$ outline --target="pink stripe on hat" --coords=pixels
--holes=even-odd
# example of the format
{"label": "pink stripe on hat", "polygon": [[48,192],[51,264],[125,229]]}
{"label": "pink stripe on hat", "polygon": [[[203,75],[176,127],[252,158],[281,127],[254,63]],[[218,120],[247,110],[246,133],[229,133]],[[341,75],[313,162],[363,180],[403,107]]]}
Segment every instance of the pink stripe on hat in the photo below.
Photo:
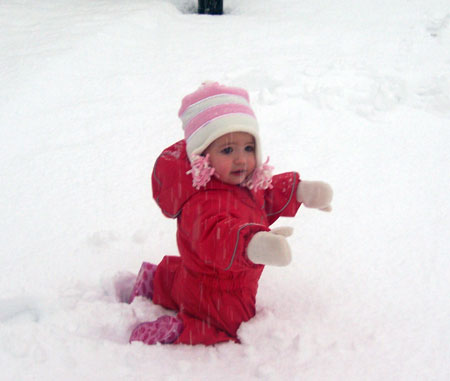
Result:
{"label": "pink stripe on hat", "polygon": [[225,116],[229,114],[246,114],[255,117],[254,113],[248,106],[237,104],[225,104],[221,105],[215,106],[208,108],[208,109],[192,118],[185,127],[185,139],[188,140],[191,135],[200,128],[204,126],[209,122],[215,119]]}
{"label": "pink stripe on hat", "polygon": [[179,111],[178,115],[180,119],[187,109],[198,102],[210,97],[221,94],[227,94],[236,95],[240,96],[244,98],[249,102],[249,97],[247,91],[244,89],[232,87],[228,87],[220,84],[216,82],[204,82],[200,88],[193,93],[188,95],[184,97],[182,101],[182,105]]}

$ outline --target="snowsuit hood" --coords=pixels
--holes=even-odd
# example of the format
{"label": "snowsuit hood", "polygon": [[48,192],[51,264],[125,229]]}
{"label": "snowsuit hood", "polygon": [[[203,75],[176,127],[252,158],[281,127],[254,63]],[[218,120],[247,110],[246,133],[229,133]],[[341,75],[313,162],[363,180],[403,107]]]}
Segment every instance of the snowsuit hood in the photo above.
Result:
{"label": "snowsuit hood", "polygon": [[154,166],[152,177],[152,183],[153,197],[161,209],[162,213],[167,217],[172,218],[176,218],[179,214],[185,202],[191,198],[194,194],[198,192],[192,185],[192,176],[186,173],[192,168],[186,152],[186,142],[181,140],[164,150],[158,158]]}

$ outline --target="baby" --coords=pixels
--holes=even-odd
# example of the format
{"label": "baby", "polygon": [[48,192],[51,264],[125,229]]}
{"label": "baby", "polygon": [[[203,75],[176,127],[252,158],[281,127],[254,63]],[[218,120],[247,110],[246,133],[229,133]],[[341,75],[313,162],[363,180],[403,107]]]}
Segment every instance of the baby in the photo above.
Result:
{"label": "baby", "polygon": [[332,189],[327,183],[300,180],[298,173],[292,172],[272,176],[268,160],[263,163],[257,121],[250,105],[248,93],[243,89],[207,82],[183,99],[179,115],[183,123],[185,138],[164,150],[155,163],[152,178],[153,196],[164,215],[177,220],[177,242],[180,256],[165,256],[158,265],[143,263],[132,292],[130,303],[137,296],[147,297],[157,304],[177,312],[176,316],[165,315],[155,321],[142,323],[133,330],[129,342],[140,341],[146,344],[166,343],[200,344],[209,345],[230,341],[239,342],[237,334],[240,324],[255,316],[255,300],[259,281],[265,265],[286,266],[291,262],[291,251],[286,238],[293,233],[291,228],[283,227],[271,230],[270,226],[281,216],[294,217],[300,205],[325,211],[331,211]]}

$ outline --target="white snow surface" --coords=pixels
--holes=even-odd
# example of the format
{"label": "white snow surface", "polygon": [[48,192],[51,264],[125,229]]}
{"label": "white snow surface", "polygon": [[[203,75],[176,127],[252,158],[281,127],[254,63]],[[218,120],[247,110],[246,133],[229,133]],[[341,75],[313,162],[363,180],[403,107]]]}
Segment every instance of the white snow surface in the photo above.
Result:
{"label": "white snow surface", "polygon": [[[194,0],[1,0],[0,5],[0,241],[0,364],[2,380],[450,380],[450,201],[450,8],[448,0],[263,0],[224,0],[225,16],[196,15]],[[204,79],[247,88],[259,120],[264,154],[269,156],[277,171],[298,170],[303,179],[325,179],[336,191],[332,214],[301,208],[296,218],[276,222],[294,227],[294,236],[290,238],[294,259],[288,268],[266,268],[260,282],[256,317],[240,327],[241,344],[228,343],[210,347],[128,344],[129,331],[137,324],[170,312],[139,297],[132,305],[120,302],[143,260],[158,263],[164,254],[176,254],[176,221],[164,218],[151,196],[150,179],[153,163],[162,150],[183,137],[177,113],[182,97],[197,88]]]}

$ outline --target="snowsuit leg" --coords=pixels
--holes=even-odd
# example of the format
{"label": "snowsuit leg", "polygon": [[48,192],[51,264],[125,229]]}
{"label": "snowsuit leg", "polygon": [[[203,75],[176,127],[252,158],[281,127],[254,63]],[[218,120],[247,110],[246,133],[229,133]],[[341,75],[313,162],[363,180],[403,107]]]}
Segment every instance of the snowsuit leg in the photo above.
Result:
{"label": "snowsuit leg", "polygon": [[153,281],[154,292],[152,301],[166,308],[178,311],[179,307],[175,300],[172,298],[172,294],[174,279],[180,267],[181,262],[181,258],[176,256],[165,256],[158,266],[155,273]]}
{"label": "snowsuit leg", "polygon": [[155,273],[153,302],[162,306],[179,312],[178,316],[183,322],[184,329],[175,343],[212,345],[220,342],[233,341],[238,342],[237,331],[242,323],[251,319],[255,314],[255,301],[258,281],[262,268],[251,275],[252,281],[247,278],[242,278],[227,280],[219,280],[207,277],[200,278],[191,274],[184,266],[180,257],[165,256],[159,265]]}
{"label": "snowsuit leg", "polygon": [[224,331],[220,330],[206,321],[195,318],[183,312],[178,314],[178,318],[182,319],[184,328],[181,334],[173,344],[185,344],[194,345],[199,344],[208,345],[212,345],[223,342],[232,341],[238,342],[237,338],[230,336]]}
{"label": "snowsuit leg", "polygon": [[[182,272],[181,266],[181,258],[174,256],[165,256],[159,265],[155,274],[153,283],[154,289],[153,302],[166,308],[178,311],[183,310],[182,295],[179,294],[180,286],[184,277],[180,276]],[[219,330],[206,321],[194,317],[182,311],[176,316],[182,320],[184,329],[181,334],[174,344],[180,343],[193,345],[194,344],[200,344],[211,345],[216,343],[229,341],[230,340],[235,340],[223,331]],[[183,285],[188,287],[188,284]]]}

